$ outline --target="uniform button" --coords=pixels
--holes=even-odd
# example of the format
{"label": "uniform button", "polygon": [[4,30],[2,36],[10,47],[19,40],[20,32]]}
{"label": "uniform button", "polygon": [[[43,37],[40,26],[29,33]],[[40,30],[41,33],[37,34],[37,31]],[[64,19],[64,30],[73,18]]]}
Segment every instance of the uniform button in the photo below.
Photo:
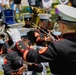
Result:
{"label": "uniform button", "polygon": [[22,50],[24,50],[23,48]]}
{"label": "uniform button", "polygon": [[19,47],[21,48],[23,46],[20,45]]}
{"label": "uniform button", "polygon": [[17,44],[19,44],[18,42]]}
{"label": "uniform button", "polygon": [[17,72],[13,73],[16,74],[16,73]]}

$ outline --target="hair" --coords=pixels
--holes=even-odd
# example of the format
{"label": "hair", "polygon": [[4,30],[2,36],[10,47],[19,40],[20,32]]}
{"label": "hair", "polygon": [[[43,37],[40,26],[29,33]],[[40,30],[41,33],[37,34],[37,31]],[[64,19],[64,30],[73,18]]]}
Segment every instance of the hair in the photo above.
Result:
{"label": "hair", "polygon": [[60,20],[60,22],[64,23],[67,27],[68,29],[72,30],[76,30],[76,22],[72,22]]}
{"label": "hair", "polygon": [[68,29],[72,30],[76,30],[76,23],[74,22],[70,22],[64,21],[64,22]]}

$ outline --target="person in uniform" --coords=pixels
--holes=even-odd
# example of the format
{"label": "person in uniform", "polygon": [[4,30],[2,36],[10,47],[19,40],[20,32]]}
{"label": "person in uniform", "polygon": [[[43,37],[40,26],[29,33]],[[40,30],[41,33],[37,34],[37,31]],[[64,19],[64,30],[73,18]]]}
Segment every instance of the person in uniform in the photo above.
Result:
{"label": "person in uniform", "polygon": [[[31,74],[32,75],[37,75],[37,73],[41,73],[43,70],[43,65],[40,63],[34,63],[36,64],[33,63],[29,64],[29,61],[28,63],[30,66],[31,64],[31,68],[29,65],[28,68],[27,75]],[[27,33],[25,32],[29,31],[25,29],[23,32],[22,34],[21,32],[21,37],[23,42],[28,48],[33,49],[34,48],[31,42],[28,38]],[[23,28],[22,27],[22,29],[23,29]],[[29,28],[28,27],[28,29],[29,29]]]}
{"label": "person in uniform", "polygon": [[[24,25],[23,28],[25,28],[26,32],[27,32],[28,39],[30,40],[33,45],[34,39],[33,39],[33,31],[28,31],[30,28],[34,27],[32,26],[32,14],[31,13],[26,13],[24,14]],[[28,32],[27,31],[28,31]]]}
{"label": "person in uniform", "polygon": [[[6,75],[22,75],[24,71],[27,75],[26,70],[28,71],[31,71],[42,72],[43,68],[44,67],[40,64],[35,63],[31,63],[27,62],[22,59],[20,51],[16,51],[16,49],[14,46],[12,49],[8,49],[7,54],[5,58],[7,61],[7,63],[3,65],[4,73]],[[25,42],[27,38],[26,39],[26,34],[23,34],[24,32],[20,34],[21,36],[21,38],[24,44],[25,44]],[[29,46],[30,46],[30,44],[28,44],[27,48]],[[30,43],[28,41],[26,42]],[[28,75],[29,75],[29,74],[28,73]],[[29,48],[30,48],[30,47],[29,47]]]}
{"label": "person in uniform", "polygon": [[15,48],[12,50],[8,50],[7,54],[5,58],[7,61],[7,62],[3,65],[4,75],[22,75],[24,71],[25,73],[27,70],[30,71],[42,72],[43,68],[44,67],[40,64],[37,65],[36,63],[31,63],[27,62],[22,59],[21,54],[18,50],[17,52]]}
{"label": "person in uniform", "polygon": [[3,65],[6,64],[7,60],[6,61],[5,57],[7,53],[7,49],[9,48],[7,44],[6,42],[5,44],[6,38],[7,40],[7,35],[4,31],[5,27],[6,26],[2,25],[2,21],[1,19],[0,26],[0,74],[3,75],[4,74]]}
{"label": "person in uniform", "polygon": [[[39,50],[34,50],[30,51],[28,48],[27,50],[25,45],[23,48],[23,44],[20,37],[18,39],[17,37],[19,36],[18,32],[19,34],[18,30],[16,29],[11,29],[8,31],[7,31],[11,37],[15,44],[16,48],[20,51],[21,51],[22,55],[24,59],[24,60],[32,62],[47,62],[45,61],[49,62],[49,64],[51,71],[53,74],[62,75],[76,75],[76,13],[75,15],[76,11],[76,8],[66,5],[59,4],[58,6],[57,4],[57,8],[59,12],[56,13],[60,16],[60,18],[58,17],[57,21],[59,25],[60,30],[63,36],[63,39],[58,41],[54,41],[50,42],[49,46],[45,48],[41,49],[38,51]],[[14,35],[14,32],[12,31],[16,30],[17,31]]]}
{"label": "person in uniform", "polygon": [[[39,25],[40,26],[37,26],[38,29],[34,31],[35,41],[36,39],[36,44],[39,46],[47,46],[47,42],[51,40],[49,36],[47,37],[48,32],[49,33],[47,28],[48,24],[48,19],[49,21],[50,15],[48,14],[38,14],[39,18],[40,18]],[[47,33],[47,34],[46,35],[46,33]]]}
{"label": "person in uniform", "polygon": [[26,28],[31,28],[32,16],[32,14],[30,13],[25,13],[24,16],[24,24],[26,25],[22,26]]}

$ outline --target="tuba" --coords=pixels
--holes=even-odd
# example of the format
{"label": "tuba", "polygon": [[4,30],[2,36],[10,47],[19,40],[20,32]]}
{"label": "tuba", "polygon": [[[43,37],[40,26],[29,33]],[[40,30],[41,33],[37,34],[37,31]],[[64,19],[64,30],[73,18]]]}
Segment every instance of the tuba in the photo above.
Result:
{"label": "tuba", "polygon": [[32,12],[33,13],[32,22],[36,24],[37,26],[38,24],[40,19],[38,15],[39,14],[46,13],[46,10],[44,10],[40,8],[31,6]]}

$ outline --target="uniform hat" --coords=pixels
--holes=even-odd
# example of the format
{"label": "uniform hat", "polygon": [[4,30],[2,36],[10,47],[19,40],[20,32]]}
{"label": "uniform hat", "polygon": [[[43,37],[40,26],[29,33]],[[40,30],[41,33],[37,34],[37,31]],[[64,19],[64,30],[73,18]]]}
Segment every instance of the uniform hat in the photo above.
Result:
{"label": "uniform hat", "polygon": [[17,30],[19,30],[21,37],[25,38],[24,37],[26,38],[28,32],[32,30],[33,32],[34,28],[20,28]]}
{"label": "uniform hat", "polygon": [[27,35],[27,32],[29,32],[29,28],[20,28],[18,29],[19,31],[21,36]]}
{"label": "uniform hat", "polygon": [[16,24],[13,24],[7,25],[11,28],[22,28],[23,24],[24,23],[14,23]]}
{"label": "uniform hat", "polygon": [[24,16],[24,20],[31,20],[32,16],[32,14],[30,13],[25,13]]}
{"label": "uniform hat", "polygon": [[38,15],[42,21],[47,20],[52,16],[49,14],[38,14]]}
{"label": "uniform hat", "polygon": [[56,14],[60,15],[59,16],[57,20],[62,20],[70,22],[76,22],[76,8],[75,8],[71,6],[59,4],[58,6],[57,4],[56,13]]}

